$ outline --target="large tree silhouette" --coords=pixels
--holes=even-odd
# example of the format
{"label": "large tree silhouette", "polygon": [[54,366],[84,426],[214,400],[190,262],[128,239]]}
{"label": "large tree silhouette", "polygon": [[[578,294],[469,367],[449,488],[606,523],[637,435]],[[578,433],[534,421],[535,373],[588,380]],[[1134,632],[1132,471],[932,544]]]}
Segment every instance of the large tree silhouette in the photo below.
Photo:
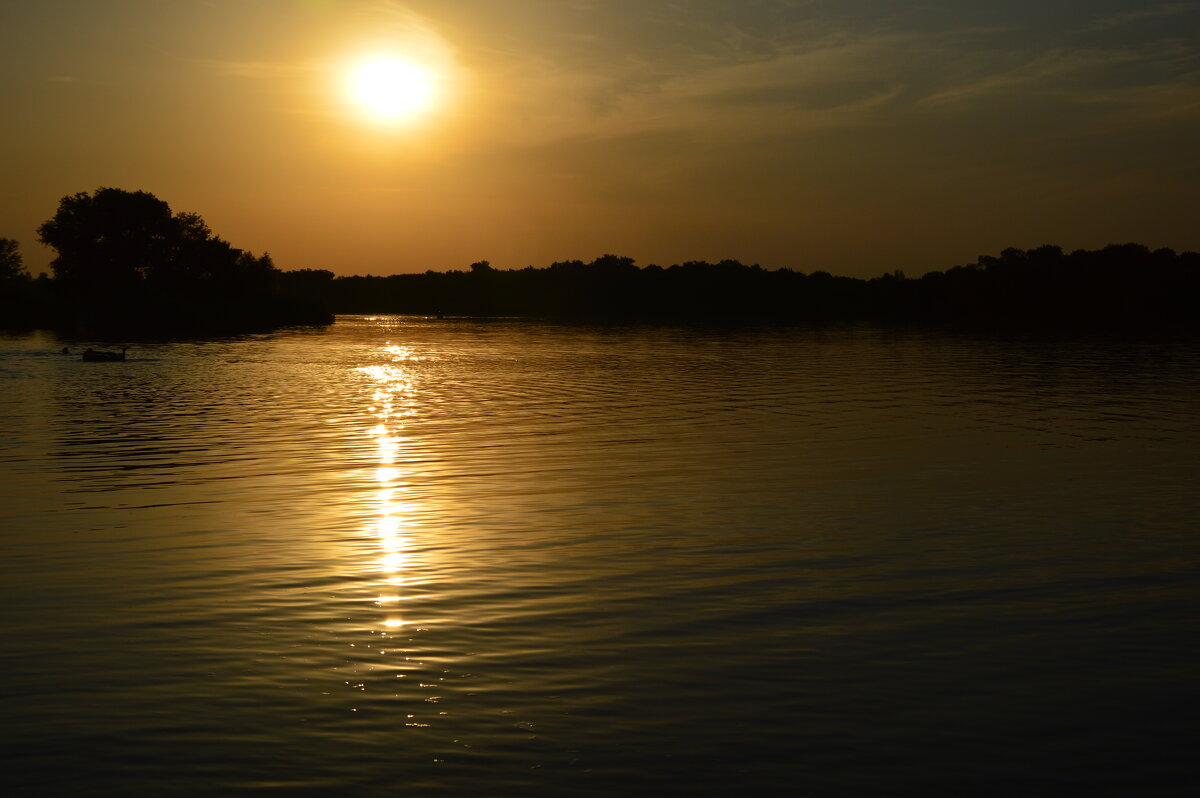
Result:
{"label": "large tree silhouette", "polygon": [[51,266],[60,285],[75,292],[99,292],[103,294],[127,291],[166,265],[172,258],[172,249],[183,237],[181,226],[166,203],[149,193],[141,191],[134,192],[102,187],[93,194],[82,192],[62,198],[55,216],[39,227],[39,240],[57,251]]}
{"label": "large tree silhouette", "polygon": [[294,321],[327,323],[329,314],[312,297],[304,297],[304,309],[290,290],[285,298],[280,290],[281,274],[267,254],[258,257],[236,248],[214,234],[201,217],[193,213],[173,213],[168,204],[148,192],[101,188],[92,193],[82,192],[62,198],[56,214],[39,228],[39,239],[57,252],[51,264],[57,288],[70,316],[97,324],[117,323],[157,328],[200,327],[242,328],[267,326]]}

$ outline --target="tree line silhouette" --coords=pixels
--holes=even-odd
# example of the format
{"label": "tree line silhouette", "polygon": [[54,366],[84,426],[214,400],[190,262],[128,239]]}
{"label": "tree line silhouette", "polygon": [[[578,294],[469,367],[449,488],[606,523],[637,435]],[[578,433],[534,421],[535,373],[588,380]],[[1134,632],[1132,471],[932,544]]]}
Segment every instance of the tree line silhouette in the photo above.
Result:
{"label": "tree line silhouette", "polygon": [[732,260],[638,267],[632,258],[606,254],[590,262],[564,260],[544,268],[496,269],[483,260],[465,270],[340,278],[323,269],[279,270],[268,255],[254,256],[217,237],[196,213],[175,213],[153,194],[103,188],[63,197],[54,216],[39,228],[39,240],[55,250],[51,276],[32,277],[24,270],[16,241],[0,238],[0,326],[183,332],[233,331],[332,321],[332,313],[400,313],[432,315],[531,316],[568,320],[713,322],[718,321],[814,322],[847,320],[926,321],[968,324],[1130,327],[1197,326],[1200,295],[1200,254],[1128,244],[1067,253],[1057,246],[1012,250],[912,280],[898,270],[870,279],[835,276],[823,271],[770,270]]}
{"label": "tree line silhouette", "polygon": [[911,279],[898,270],[872,279],[835,276],[823,271],[805,273],[786,268],[771,270],[730,260],[638,268],[632,259],[608,254],[587,263],[577,260],[553,263],[549,267],[497,270],[482,260],[468,269],[375,277],[340,277],[325,272],[329,294],[336,312],[536,316],[587,320],[764,321],[787,322],[864,320],[1105,327],[1195,325],[1200,294],[1200,254],[1128,244],[1067,253],[1057,246],[1004,250],[999,257],[983,256],[977,262]]}

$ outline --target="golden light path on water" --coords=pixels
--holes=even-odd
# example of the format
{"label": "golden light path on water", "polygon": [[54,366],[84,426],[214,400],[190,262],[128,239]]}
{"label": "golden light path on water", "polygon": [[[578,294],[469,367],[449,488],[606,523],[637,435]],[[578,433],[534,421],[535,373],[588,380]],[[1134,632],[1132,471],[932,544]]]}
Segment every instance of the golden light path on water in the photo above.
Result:
{"label": "golden light path on water", "polygon": [[383,348],[389,364],[359,368],[376,383],[369,408],[376,422],[369,434],[375,445],[377,466],[373,474],[377,485],[374,495],[375,511],[367,533],[375,537],[379,558],[374,564],[374,571],[378,575],[376,603],[386,611],[381,623],[385,630],[395,630],[405,625],[401,608],[412,579],[404,574],[411,555],[412,506],[403,499],[407,476],[399,457],[403,439],[404,420],[415,412],[416,390],[413,376],[405,364],[422,359],[410,347],[389,344]]}

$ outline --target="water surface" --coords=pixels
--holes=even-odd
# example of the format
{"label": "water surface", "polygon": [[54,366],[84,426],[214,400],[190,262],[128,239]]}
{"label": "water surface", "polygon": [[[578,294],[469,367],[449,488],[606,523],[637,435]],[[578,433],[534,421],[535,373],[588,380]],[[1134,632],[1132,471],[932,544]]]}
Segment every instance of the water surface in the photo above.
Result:
{"label": "water surface", "polygon": [[0,625],[6,705],[0,735],[10,795],[706,795],[1074,794],[1184,794],[1195,674],[1200,456],[1200,348],[1179,341],[953,335],[868,328],[706,330],[664,327],[569,327],[530,322],[345,316],[333,327],[220,340],[136,344],[127,363],[83,363],[56,351],[105,342],[66,341],[41,333],[0,338]]}

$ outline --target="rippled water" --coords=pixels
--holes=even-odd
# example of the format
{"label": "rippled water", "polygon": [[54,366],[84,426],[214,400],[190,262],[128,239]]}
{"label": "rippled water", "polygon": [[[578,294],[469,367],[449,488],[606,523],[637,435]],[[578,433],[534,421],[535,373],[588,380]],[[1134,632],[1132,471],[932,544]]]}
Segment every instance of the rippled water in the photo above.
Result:
{"label": "rippled water", "polygon": [[786,330],[561,327],[530,322],[347,316],[330,328],[206,342],[137,344],[126,363],[83,363],[56,350],[97,344],[40,334],[0,337],[0,539],[4,778],[9,795],[775,795],[1184,794],[1191,777],[1200,542],[1200,347],[1175,342],[985,337],[857,328]]}

